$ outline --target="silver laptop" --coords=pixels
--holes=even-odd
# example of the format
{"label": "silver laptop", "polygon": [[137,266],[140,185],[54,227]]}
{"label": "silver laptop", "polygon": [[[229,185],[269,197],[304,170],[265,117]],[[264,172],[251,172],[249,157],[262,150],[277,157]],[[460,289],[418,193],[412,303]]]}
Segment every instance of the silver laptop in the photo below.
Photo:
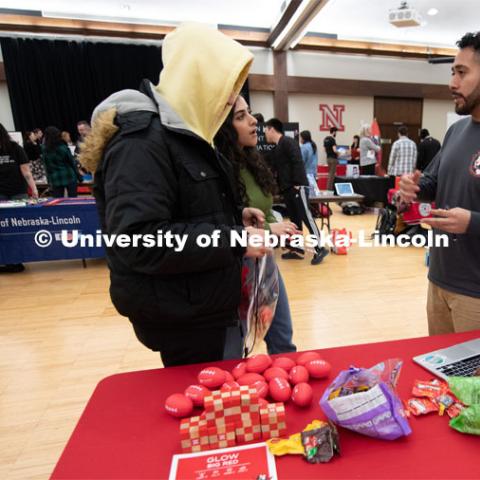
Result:
{"label": "silver laptop", "polygon": [[477,369],[480,368],[480,337],[466,342],[454,345],[450,347],[434,351],[414,357],[412,360],[427,370],[444,379],[451,376],[472,376]]}
{"label": "silver laptop", "polygon": [[349,196],[354,195],[354,193],[352,183],[348,182],[344,182],[346,183],[336,183],[334,184],[336,192],[338,196]]}

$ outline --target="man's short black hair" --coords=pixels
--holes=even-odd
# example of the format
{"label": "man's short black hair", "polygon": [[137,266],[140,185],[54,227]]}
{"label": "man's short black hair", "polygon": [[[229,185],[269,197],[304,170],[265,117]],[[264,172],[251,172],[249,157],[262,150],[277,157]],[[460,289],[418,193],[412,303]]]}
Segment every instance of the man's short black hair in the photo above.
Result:
{"label": "man's short black hair", "polygon": [[430,135],[429,130],[424,128],[425,129],[421,129],[420,134],[420,138],[423,139],[429,136]]}
{"label": "man's short black hair", "polygon": [[458,42],[457,40],[457,46],[461,49],[467,48],[469,47],[473,48],[476,52],[478,54],[480,54],[480,31],[474,33],[470,32],[466,33]]}
{"label": "man's short black hair", "polygon": [[335,127],[331,127],[329,131],[330,133],[331,134],[336,133],[338,130],[339,129]]}
{"label": "man's short black hair", "polygon": [[255,113],[252,115],[255,119],[256,117],[257,122],[262,123],[264,123],[265,122],[263,114],[259,113]]}
{"label": "man's short black hair", "polygon": [[277,131],[278,133],[282,134],[284,133],[284,129],[283,124],[278,118],[270,118],[265,124],[266,127],[270,127]]}
{"label": "man's short black hair", "polygon": [[403,136],[407,136],[408,134],[408,130],[407,126],[403,126],[405,125],[398,127],[398,133]]}

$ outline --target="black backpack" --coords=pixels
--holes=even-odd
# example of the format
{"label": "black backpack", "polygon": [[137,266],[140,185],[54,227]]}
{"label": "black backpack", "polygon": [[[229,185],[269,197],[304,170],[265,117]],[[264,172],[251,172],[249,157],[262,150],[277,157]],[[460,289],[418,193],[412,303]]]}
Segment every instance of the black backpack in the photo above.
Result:
{"label": "black backpack", "polygon": [[374,235],[379,235],[394,234],[396,225],[397,215],[396,208],[388,204],[385,208],[381,208],[378,215],[375,230]]}

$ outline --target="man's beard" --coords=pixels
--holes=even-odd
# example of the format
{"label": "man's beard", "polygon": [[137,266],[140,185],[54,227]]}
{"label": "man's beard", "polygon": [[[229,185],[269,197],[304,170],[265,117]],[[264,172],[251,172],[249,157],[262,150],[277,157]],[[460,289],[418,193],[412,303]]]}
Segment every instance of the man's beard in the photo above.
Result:
{"label": "man's beard", "polygon": [[472,93],[467,97],[462,96],[464,101],[463,105],[455,104],[455,112],[460,115],[470,115],[474,109],[480,106],[480,82]]}

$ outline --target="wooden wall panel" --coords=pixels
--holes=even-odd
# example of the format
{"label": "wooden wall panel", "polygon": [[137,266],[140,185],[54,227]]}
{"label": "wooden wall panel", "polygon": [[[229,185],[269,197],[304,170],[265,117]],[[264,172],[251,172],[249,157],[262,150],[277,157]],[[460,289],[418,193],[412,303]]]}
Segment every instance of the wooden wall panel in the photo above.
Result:
{"label": "wooden wall panel", "polygon": [[[331,95],[374,96],[394,97],[423,98],[450,100],[451,96],[447,85],[409,83],[399,82],[373,81],[308,77],[302,77],[288,76],[288,93],[305,93]],[[252,91],[274,91],[275,79],[268,75],[262,75],[256,74],[249,77],[249,86]]]}

